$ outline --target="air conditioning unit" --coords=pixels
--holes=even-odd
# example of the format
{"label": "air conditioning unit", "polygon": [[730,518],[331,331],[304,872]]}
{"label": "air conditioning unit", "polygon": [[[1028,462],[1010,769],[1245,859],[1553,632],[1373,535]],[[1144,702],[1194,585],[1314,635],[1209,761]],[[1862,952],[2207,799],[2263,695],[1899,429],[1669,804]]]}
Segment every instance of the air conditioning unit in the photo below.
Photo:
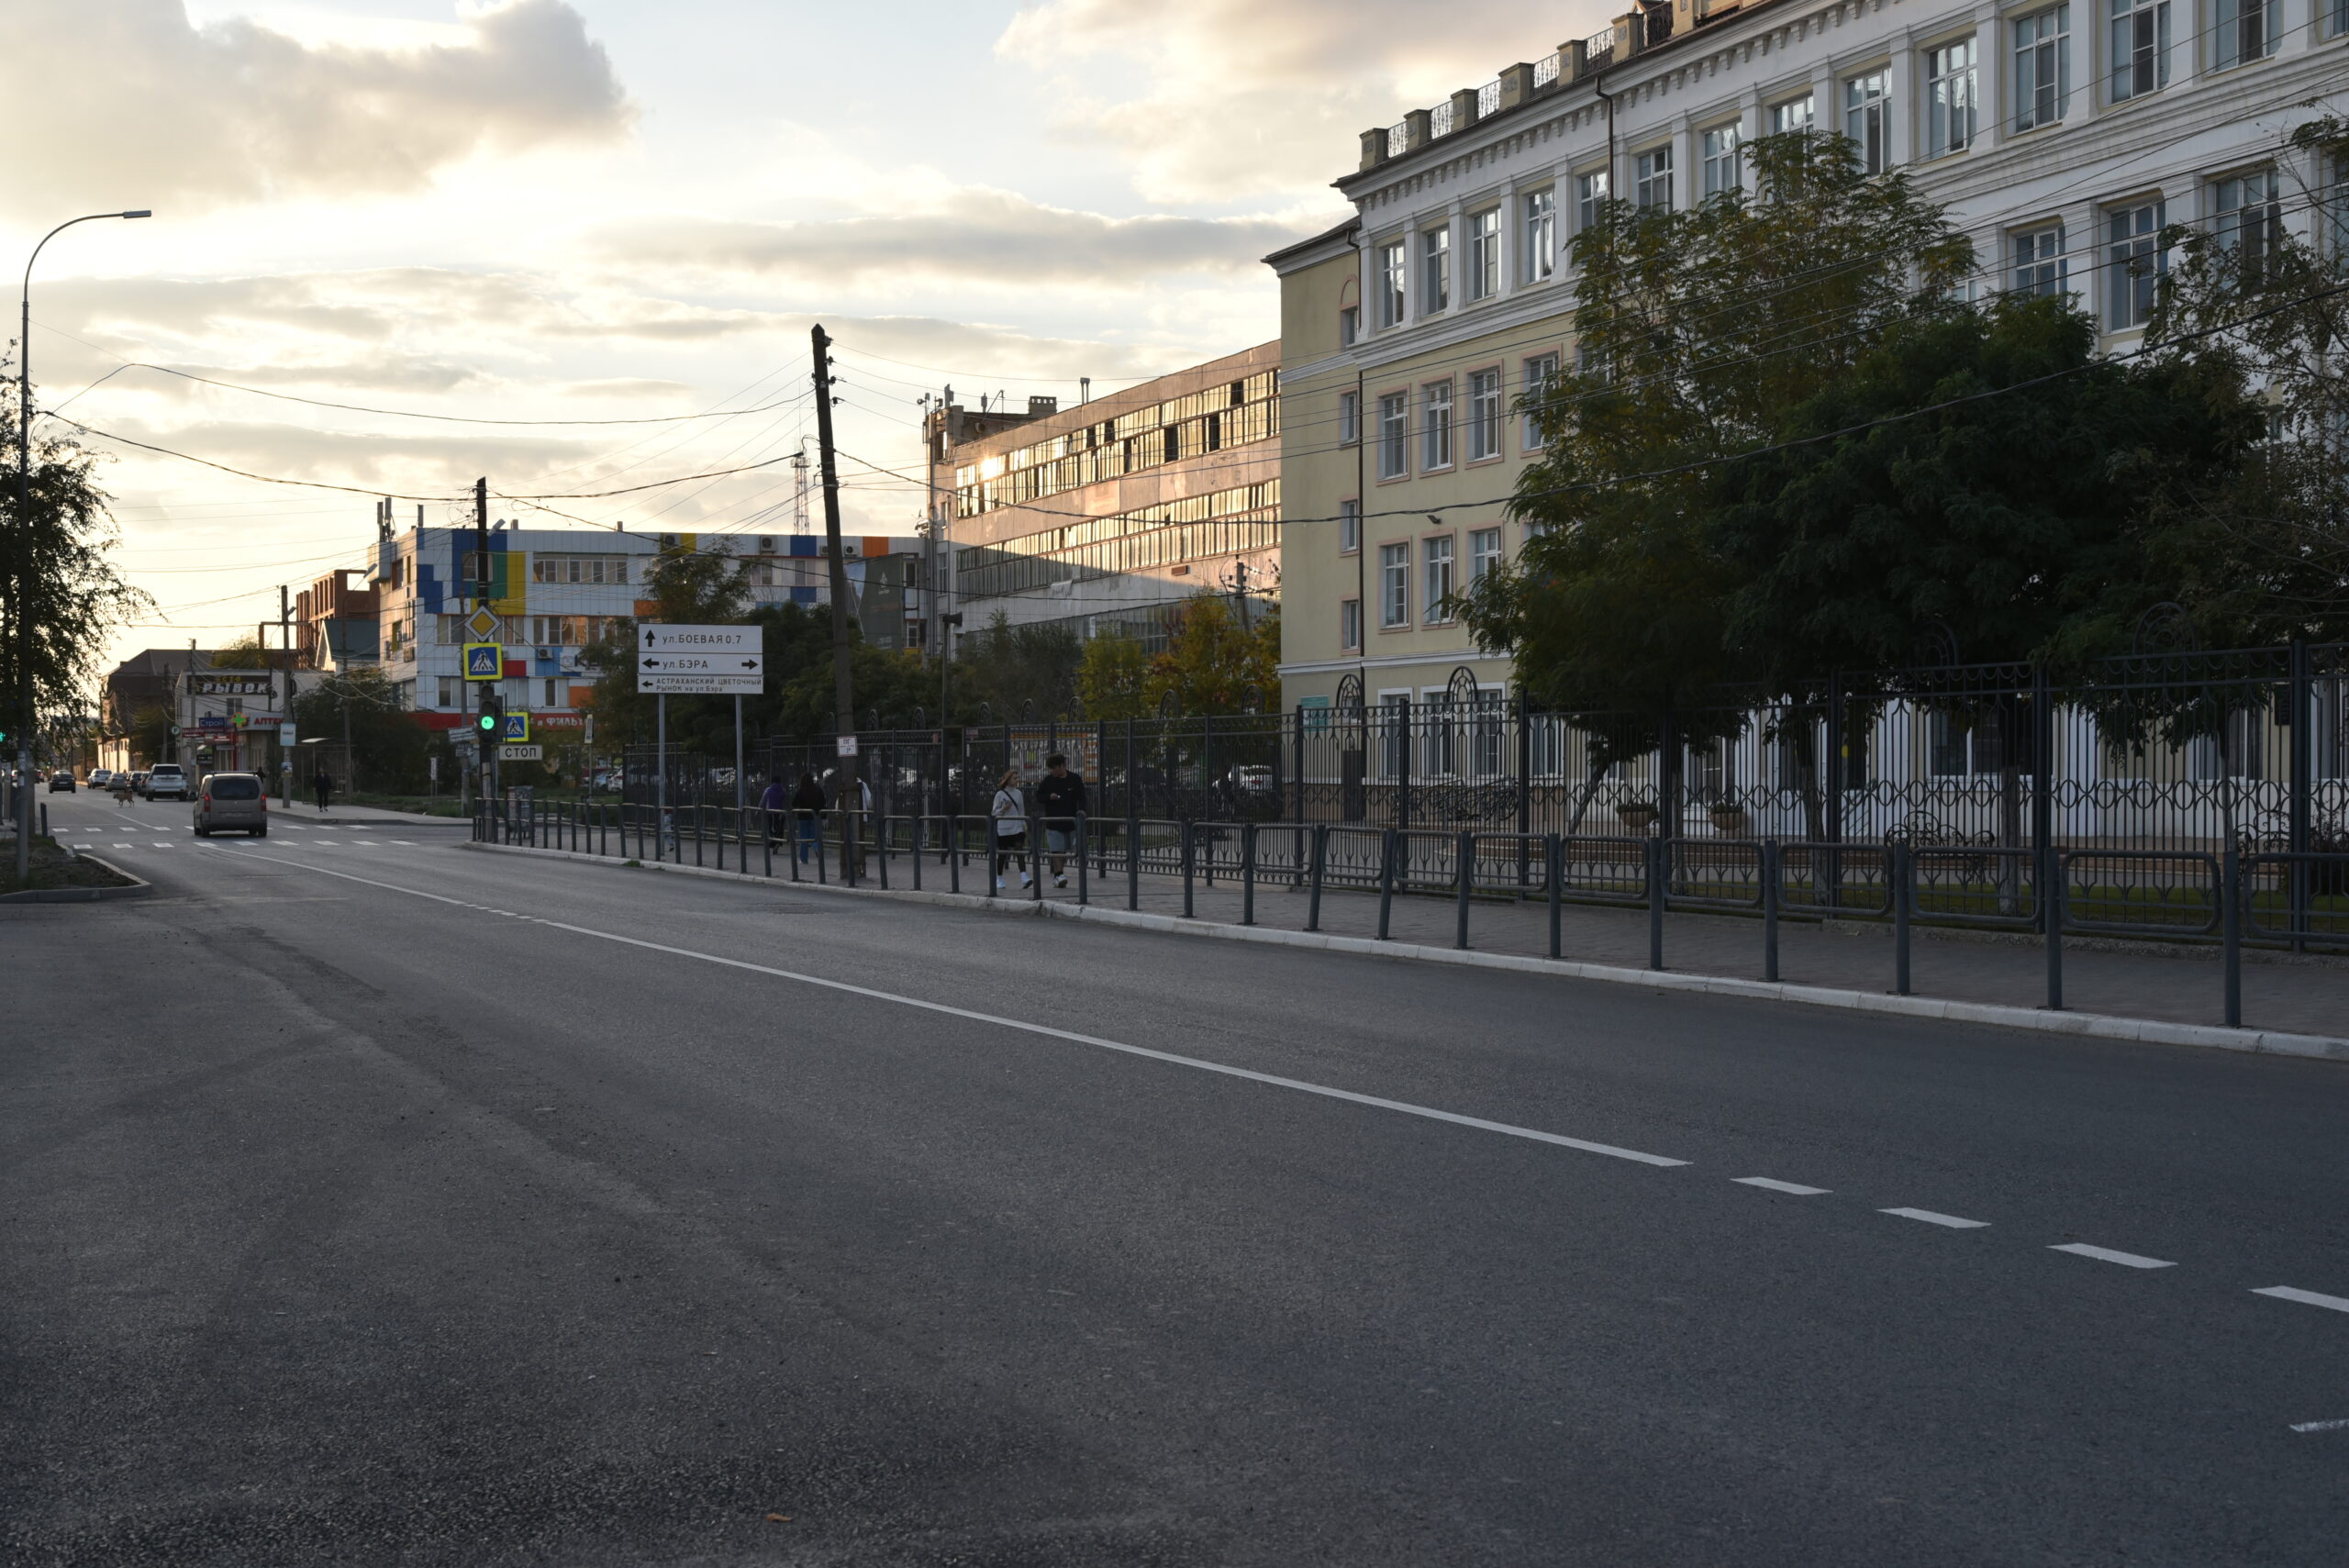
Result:
{"label": "air conditioning unit", "polygon": [[756,539],[757,554],[769,555],[779,553],[776,538],[770,536],[761,536]]}

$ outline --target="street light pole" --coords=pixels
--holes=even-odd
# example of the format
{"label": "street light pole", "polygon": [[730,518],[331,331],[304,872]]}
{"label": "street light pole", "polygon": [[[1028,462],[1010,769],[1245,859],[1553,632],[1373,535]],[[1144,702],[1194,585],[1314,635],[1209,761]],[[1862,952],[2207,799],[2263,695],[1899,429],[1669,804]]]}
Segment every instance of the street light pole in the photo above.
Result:
{"label": "street light pole", "polygon": [[[14,871],[19,883],[28,880],[34,807],[29,784],[34,712],[31,553],[28,547],[20,554],[19,580],[16,585],[17,650],[19,662],[18,792],[20,808]],[[18,455],[17,522],[27,547],[31,541],[29,432],[31,418],[29,394],[29,281],[35,261],[49,240],[69,227],[103,218],[134,219],[151,217],[150,209],[90,214],[59,225],[41,239],[28,260],[20,297],[20,334],[17,348],[19,368]]]}

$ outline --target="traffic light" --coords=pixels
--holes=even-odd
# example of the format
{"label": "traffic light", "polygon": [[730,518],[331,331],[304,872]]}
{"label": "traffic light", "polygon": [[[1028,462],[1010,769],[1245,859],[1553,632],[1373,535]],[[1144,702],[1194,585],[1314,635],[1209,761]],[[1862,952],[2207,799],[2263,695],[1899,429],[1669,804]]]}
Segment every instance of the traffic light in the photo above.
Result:
{"label": "traffic light", "polygon": [[474,720],[478,737],[484,744],[495,743],[502,732],[504,717],[502,700],[495,695],[486,695]]}

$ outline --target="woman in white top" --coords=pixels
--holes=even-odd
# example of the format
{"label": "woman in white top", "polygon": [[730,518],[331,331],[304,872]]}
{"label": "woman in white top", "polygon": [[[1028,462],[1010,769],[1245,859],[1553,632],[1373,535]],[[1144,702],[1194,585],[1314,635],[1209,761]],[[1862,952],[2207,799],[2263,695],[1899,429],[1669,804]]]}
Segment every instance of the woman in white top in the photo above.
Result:
{"label": "woman in white top", "polygon": [[1018,768],[1008,768],[1000,779],[990,807],[996,840],[994,862],[995,889],[1004,890],[1004,873],[1008,863],[1016,857],[1021,872],[1021,886],[1028,887],[1031,881],[1025,852],[1027,829],[1025,807],[1020,789],[1021,776]]}

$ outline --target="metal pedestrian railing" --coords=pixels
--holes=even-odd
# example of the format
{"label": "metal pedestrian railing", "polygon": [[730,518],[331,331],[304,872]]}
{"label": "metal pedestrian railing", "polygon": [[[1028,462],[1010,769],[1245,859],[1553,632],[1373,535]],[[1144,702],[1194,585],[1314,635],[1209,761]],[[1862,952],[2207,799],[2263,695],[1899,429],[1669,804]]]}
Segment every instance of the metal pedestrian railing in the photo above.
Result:
{"label": "metal pedestrian railing", "polygon": [[[1278,895],[1280,917],[1319,933],[1341,906],[1381,940],[1396,940],[1397,911],[1447,901],[1451,946],[1472,949],[1504,907],[1539,906],[1542,955],[1564,960],[1564,914],[1570,909],[1635,911],[1645,919],[1649,967],[1666,968],[1675,917],[1752,922],[1762,979],[1782,980],[1781,930],[1789,923],[1853,922],[1890,929],[1892,992],[1911,995],[1913,947],[1920,929],[1978,930],[2036,940],[2043,952],[2045,1006],[2062,1008],[2066,939],[2122,939],[2161,947],[2218,946],[2221,959],[2221,1014],[2230,1026],[2242,1023],[2242,960],[2246,949],[2349,955],[2349,852],[2020,847],[1991,844],[1529,833],[1330,823],[1158,817],[999,818],[968,814],[766,810],[692,803],[662,808],[628,802],[541,803],[485,802],[472,824],[475,840],[645,863],[686,865],[777,881],[963,894],[1011,901],[1173,906],[1191,919],[1212,899],[1219,917],[1256,926]],[[1527,922],[1512,915],[1498,940],[1522,942]]]}

